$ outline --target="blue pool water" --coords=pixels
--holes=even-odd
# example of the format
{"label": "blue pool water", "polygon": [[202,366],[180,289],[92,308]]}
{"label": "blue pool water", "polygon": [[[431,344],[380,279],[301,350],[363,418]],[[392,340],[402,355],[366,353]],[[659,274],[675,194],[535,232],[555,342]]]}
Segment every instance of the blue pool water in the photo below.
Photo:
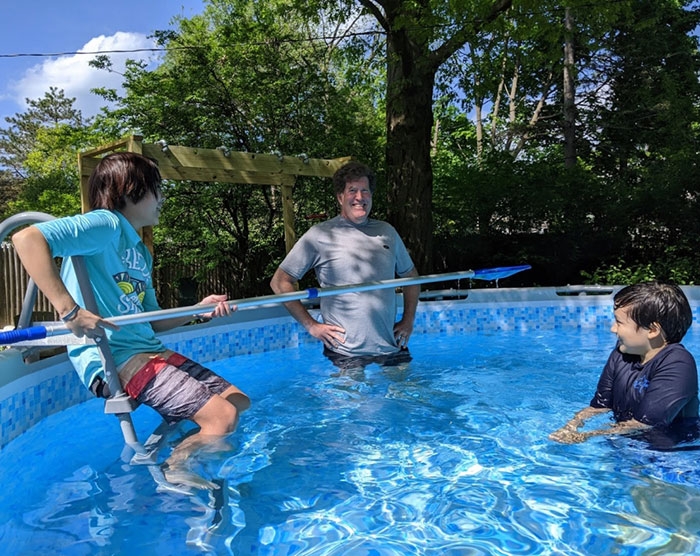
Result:
{"label": "blue pool water", "polygon": [[[259,555],[503,555],[700,554],[700,480],[696,451],[661,452],[634,438],[595,438],[581,445],[565,446],[548,441],[547,435],[588,402],[615,337],[605,330],[580,331],[572,329],[415,336],[410,343],[414,359],[404,368],[371,367],[342,374],[325,359],[316,343],[292,350],[241,356],[210,365],[252,396],[253,405],[230,440],[197,457],[192,468],[221,488],[184,493],[159,490],[147,466],[129,466],[115,418],[102,414],[102,403],[96,399],[52,416],[8,444],[0,453],[0,546],[6,555],[155,555],[192,554]],[[143,440],[159,424],[154,412],[143,406],[133,416]],[[691,331],[684,344],[700,357],[700,333]],[[171,445],[190,430],[185,425],[173,433]],[[158,458],[163,462],[172,447],[166,446]]]}

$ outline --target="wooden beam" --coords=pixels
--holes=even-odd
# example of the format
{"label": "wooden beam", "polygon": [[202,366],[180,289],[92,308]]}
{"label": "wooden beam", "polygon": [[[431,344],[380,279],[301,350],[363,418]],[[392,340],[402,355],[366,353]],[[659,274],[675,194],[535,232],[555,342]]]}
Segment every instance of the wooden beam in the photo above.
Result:
{"label": "wooden beam", "polygon": [[180,180],[187,180],[205,182],[213,182],[238,184],[261,185],[274,185],[293,184],[296,178],[292,175],[255,173],[220,169],[219,170],[181,167],[176,168],[159,166],[163,179]]}
{"label": "wooden beam", "polygon": [[[173,175],[172,179],[178,179],[176,175],[189,175],[184,169],[205,169],[209,172],[220,170],[246,172],[250,175],[263,174],[282,174],[300,176],[332,177],[336,170],[349,161],[352,157],[346,157],[334,159],[322,159],[304,158],[266,154],[239,152],[226,153],[218,149],[204,149],[175,146],[164,147],[159,144],[143,144],[143,154],[156,160],[163,174],[169,173]],[[206,181],[224,181],[208,179]],[[247,181],[243,183],[256,183]]]}
{"label": "wooden beam", "polygon": [[110,152],[125,150],[130,150],[127,148],[130,143],[142,141],[142,136],[132,135],[132,136],[108,143],[96,148],[80,153],[80,156],[86,158],[95,157]]}
{"label": "wooden beam", "polygon": [[317,159],[304,157],[242,152],[225,152],[219,149],[207,149],[162,145],[158,143],[141,143],[141,136],[131,136],[79,154],[80,176],[89,176],[105,153],[126,150],[140,153],[157,161],[163,178],[177,180],[185,179],[194,181],[243,183],[267,185],[278,185],[294,183],[288,179],[279,179],[279,176],[303,176],[332,177],[336,170],[353,158],[345,157],[333,159]]}
{"label": "wooden beam", "polygon": [[[302,156],[239,152],[230,152],[223,148],[215,149],[192,148],[175,145],[171,146],[163,142],[143,144],[142,136],[134,135],[79,154],[78,161],[81,186],[81,201],[84,213],[88,208],[88,178],[104,154],[119,151],[137,152],[155,160],[158,164],[163,179],[174,180],[280,186],[282,195],[285,244],[288,253],[296,241],[294,223],[295,215],[293,199],[293,187],[297,176],[308,176],[330,178],[341,167],[353,158],[349,157],[330,159],[318,159]],[[152,229],[144,229],[144,241],[152,251]]]}

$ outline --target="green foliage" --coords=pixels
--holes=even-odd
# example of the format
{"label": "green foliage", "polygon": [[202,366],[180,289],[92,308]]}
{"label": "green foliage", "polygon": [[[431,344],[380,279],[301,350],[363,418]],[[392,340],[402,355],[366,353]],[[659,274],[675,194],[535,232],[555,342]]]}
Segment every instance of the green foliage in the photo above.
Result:
{"label": "green foliage", "polygon": [[36,147],[36,143],[39,139],[39,134],[46,130],[59,128],[65,126],[78,130],[82,128],[84,124],[80,112],[73,108],[74,99],[65,97],[64,92],[53,87],[40,99],[27,99],[28,109],[24,112],[5,119],[9,127],[0,129],[0,166],[17,177],[25,177],[27,170],[26,163],[30,154]]}
{"label": "green foliage", "polygon": [[[679,284],[694,285],[700,275],[700,262],[696,255],[696,242],[694,238],[688,236],[663,249],[656,248],[653,258],[642,252],[637,252],[633,263],[627,264],[623,258],[616,262],[605,262],[590,272],[584,270],[580,273],[587,284],[629,284],[641,281],[657,280],[673,282]],[[635,257],[635,253],[630,253],[631,257]]]}
{"label": "green foliage", "polygon": [[592,274],[582,270],[581,275],[584,279],[584,284],[623,285],[654,280],[657,278],[651,263],[642,264],[628,267],[623,260],[618,264],[605,265],[597,269]]}
{"label": "green foliage", "polygon": [[610,83],[609,102],[598,105],[589,115],[598,131],[598,156],[595,161],[601,172],[613,173],[634,187],[641,181],[645,181],[647,169],[659,161],[673,157],[677,162],[684,157],[694,158],[696,135],[691,124],[698,121],[698,101],[700,97],[700,85],[697,78],[697,38],[688,34],[698,23],[698,13],[679,9],[678,2],[645,0],[636,3],[636,9],[620,23],[606,45],[610,52],[609,63],[601,68],[606,73]]}
{"label": "green foliage", "polygon": [[650,262],[627,266],[622,259],[619,264],[604,265],[590,273],[582,270],[581,274],[585,284],[625,285],[654,280],[667,281],[678,284],[687,285],[694,285],[699,270],[697,261],[687,258],[677,260]]}
{"label": "green foliage", "polygon": [[20,180],[0,173],[0,220],[7,211],[8,204],[16,200],[20,194],[21,186]]}
{"label": "green foliage", "polygon": [[[575,25],[578,166],[563,168],[560,98],[563,6],[524,3],[509,12],[509,18],[469,43],[469,50],[459,52],[441,75],[446,94],[437,106],[439,132],[434,150],[436,235],[444,265],[451,266],[458,259],[473,267],[496,256],[505,259],[517,257],[535,264],[544,284],[568,282],[620,267],[619,260],[637,261],[630,267],[635,277],[650,274],[689,284],[700,270],[693,262],[699,234],[697,171],[698,120],[697,37],[690,32],[697,27],[698,12],[688,8],[690,2],[643,2],[634,4],[616,3],[594,11],[586,2],[569,2]],[[465,117],[479,107],[481,120]]]}
{"label": "green foliage", "polygon": [[[401,4],[402,13],[384,21],[386,2],[210,0],[201,16],[175,20],[176,28],[156,33],[166,52],[162,65],[153,71],[136,61],[127,63],[123,97],[113,90],[96,90],[117,106],[86,123],[61,91],[53,89],[0,130],[0,207],[64,214],[78,211],[76,153],[137,130],[145,139],[189,146],[326,158],[353,156],[376,168],[380,177],[373,215],[382,219],[397,206],[387,200],[387,106],[397,99],[386,97],[387,69],[397,58],[388,58],[385,29],[391,28],[417,58],[403,60],[407,75],[397,85],[410,84],[410,70],[437,69],[431,173],[409,187],[431,183],[432,207],[427,200],[408,210],[432,212],[435,271],[529,263],[534,267],[508,285],[555,285],[580,281],[621,284],[654,278],[690,284],[699,277],[700,197],[697,168],[700,92],[696,28],[699,16],[688,0],[644,0],[593,6],[584,0],[517,2],[504,17],[486,20],[494,2],[470,0]],[[224,267],[229,278],[220,289],[235,297],[269,293],[268,281],[284,252],[280,191],[274,187],[219,183],[166,183],[167,203],[155,235],[157,264],[198,263],[200,277]],[[338,211],[329,179],[299,177],[294,188],[297,235]],[[576,167],[565,167],[563,139],[563,40],[575,46]],[[413,144],[394,150],[388,160],[410,169],[419,163]],[[419,78],[413,95],[403,98],[406,120],[395,110],[389,119],[413,123],[417,91],[426,84]],[[417,199],[406,183],[392,183],[392,192],[413,203]],[[100,55],[92,65],[110,71],[110,58]],[[570,34],[563,25],[566,7],[574,24]]]}
{"label": "green foliage", "polygon": [[79,187],[75,180],[71,181],[66,180],[67,176],[61,172],[53,172],[45,175],[28,178],[25,182],[20,195],[16,200],[8,202],[5,217],[25,211],[35,211],[44,212],[57,217],[79,213],[81,209]]}
{"label": "green foliage", "polygon": [[0,215],[6,217],[21,211],[38,211],[60,216],[80,212],[80,198],[77,159],[80,151],[105,141],[104,135],[97,133],[73,106],[74,99],[65,97],[64,92],[52,88],[39,100],[28,100],[28,110],[6,119],[10,126],[0,130],[0,163],[4,165],[6,178],[13,188],[13,194],[6,197],[4,206],[0,205]]}
{"label": "green foliage", "polygon": [[[171,144],[263,153],[278,152],[285,157],[307,156],[317,158],[355,157],[380,168],[380,141],[383,125],[377,94],[371,79],[358,78],[366,62],[357,43],[345,50],[333,41],[317,40],[318,28],[310,26],[308,18],[284,1],[233,0],[208,3],[204,13],[189,19],[179,19],[175,30],[156,33],[159,40],[167,49],[162,65],[152,71],[137,63],[128,63],[124,82],[125,96],[114,99],[114,91],[101,91],[119,104],[110,114],[109,125],[123,129],[138,129],[148,142],[164,139]],[[231,280],[221,288],[232,295],[269,293],[269,278],[284,253],[280,190],[266,186],[211,183],[172,182],[167,189],[168,201],[155,235],[157,264],[206,260],[200,273],[219,267],[226,267]],[[334,215],[337,209],[327,180],[298,178],[293,192],[297,203],[297,233],[303,233],[311,223],[305,216],[320,214]],[[109,61],[100,58],[94,63],[108,70]]]}

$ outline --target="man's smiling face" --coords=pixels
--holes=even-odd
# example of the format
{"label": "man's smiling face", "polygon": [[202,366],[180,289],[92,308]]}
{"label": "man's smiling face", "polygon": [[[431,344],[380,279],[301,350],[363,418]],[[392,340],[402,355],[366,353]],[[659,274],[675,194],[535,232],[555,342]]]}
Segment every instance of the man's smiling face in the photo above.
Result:
{"label": "man's smiling face", "polygon": [[344,191],[337,196],[341,209],[340,216],[355,224],[362,224],[366,222],[369,216],[372,206],[372,195],[369,185],[369,181],[367,177],[362,177],[356,180],[346,183]]}

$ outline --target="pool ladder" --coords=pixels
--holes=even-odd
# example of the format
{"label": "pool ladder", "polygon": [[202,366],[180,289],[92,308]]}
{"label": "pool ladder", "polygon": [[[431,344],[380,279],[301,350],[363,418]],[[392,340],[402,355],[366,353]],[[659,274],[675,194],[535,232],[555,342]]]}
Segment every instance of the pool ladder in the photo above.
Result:
{"label": "pool ladder", "polygon": [[[144,448],[139,442],[135,431],[131,414],[139,405],[122,390],[105,331],[99,328],[101,333],[95,340],[102,363],[107,383],[112,394],[109,398],[105,400],[104,413],[116,415],[126,445],[133,449],[137,455],[144,454]],[[40,212],[23,212],[8,218],[0,223],[0,244],[11,231],[21,226],[52,220],[56,217]],[[72,260],[86,309],[99,315],[93,290],[88,277],[83,258],[75,255]],[[30,277],[26,290],[16,328],[19,329],[31,326],[32,314],[37,295],[37,286]]]}

